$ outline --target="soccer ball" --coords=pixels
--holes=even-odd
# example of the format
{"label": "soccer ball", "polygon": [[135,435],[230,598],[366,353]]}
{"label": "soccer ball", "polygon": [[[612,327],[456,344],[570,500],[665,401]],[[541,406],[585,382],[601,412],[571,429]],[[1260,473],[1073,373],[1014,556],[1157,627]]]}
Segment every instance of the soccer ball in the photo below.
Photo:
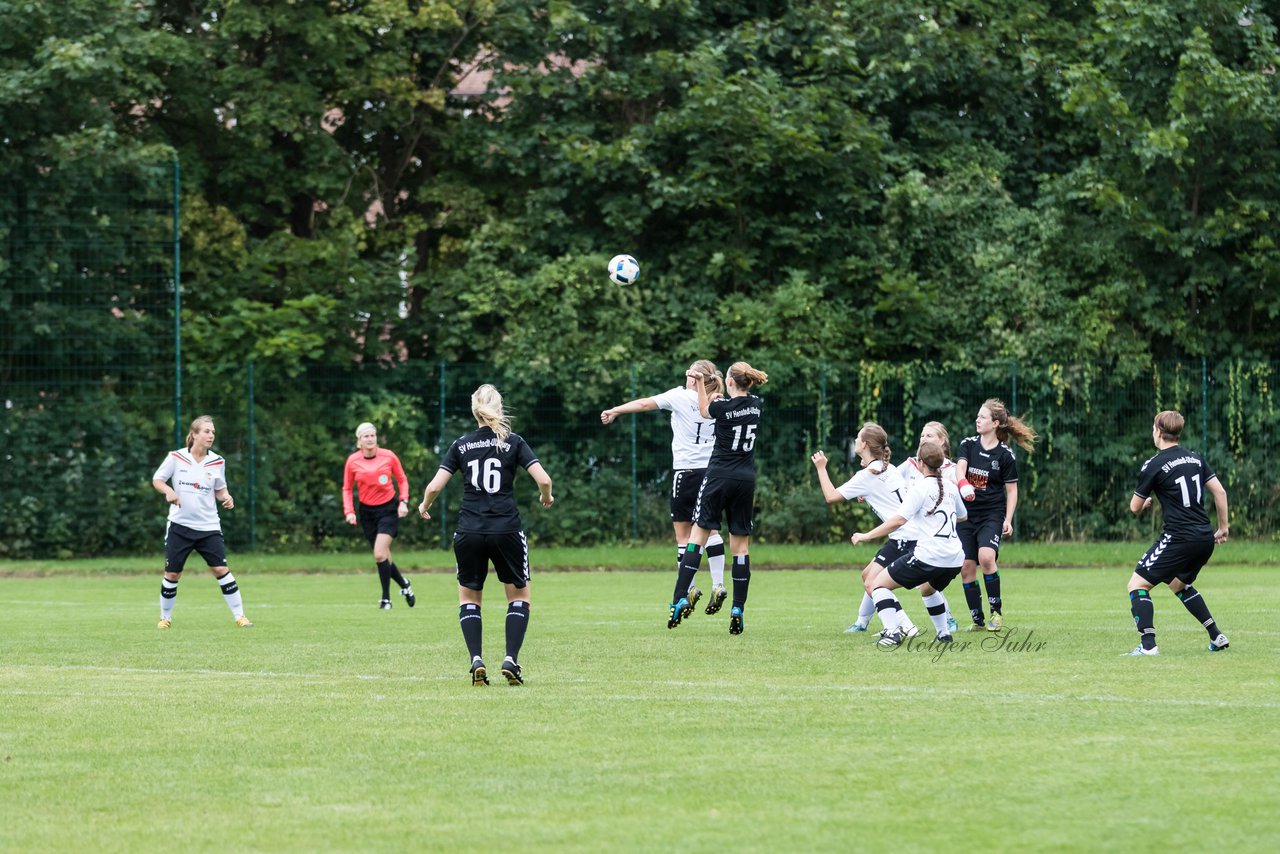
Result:
{"label": "soccer ball", "polygon": [[623,254],[615,256],[611,259],[608,266],[609,277],[615,284],[626,285],[635,283],[640,273],[638,262],[630,255]]}

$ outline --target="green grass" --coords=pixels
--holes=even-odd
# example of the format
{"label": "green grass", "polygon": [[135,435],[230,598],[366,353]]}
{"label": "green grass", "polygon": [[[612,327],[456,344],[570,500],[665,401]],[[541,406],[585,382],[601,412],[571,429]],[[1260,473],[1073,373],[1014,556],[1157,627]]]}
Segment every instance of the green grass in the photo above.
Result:
{"label": "green grass", "polygon": [[[856,604],[846,572],[762,569],[753,576],[746,634],[729,637],[726,615],[696,615],[674,632],[664,628],[672,572],[547,573],[535,576],[531,630],[522,657],[529,685],[472,689],[456,616],[456,587],[447,572],[417,574],[418,608],[379,612],[373,575],[237,572],[255,628],[238,631],[207,572],[186,574],[170,631],[157,632],[158,577],[71,575],[0,578],[0,850],[365,851],[449,850],[930,851],[977,848],[1048,851],[1280,850],[1269,734],[1280,724],[1275,623],[1280,597],[1267,568],[1214,562],[1198,584],[1232,641],[1231,650],[1211,656],[1204,632],[1166,590],[1154,594],[1161,658],[1122,658],[1136,642],[1123,590],[1133,555],[1110,569],[1002,571],[1012,643],[961,634],[970,646],[939,655],[926,649],[879,651],[866,635],[843,635]],[[493,582],[485,612],[487,660],[496,671],[502,652],[502,596]],[[903,601],[918,623],[928,625],[917,595]]]}
{"label": "green grass", "polygon": [[[1009,543],[1001,550],[1001,564],[1005,567],[1132,567],[1151,543],[1144,541],[1111,543]],[[532,554],[536,570],[579,570],[657,569],[665,572],[674,565],[674,544],[625,544],[587,548],[545,548],[534,544]],[[358,573],[371,569],[370,553],[364,549],[339,553],[277,554],[249,553],[230,549],[229,559],[235,572],[274,573]],[[63,560],[0,560],[0,576],[97,575],[129,575],[158,572],[163,562],[162,544],[158,539],[156,553],[142,556]],[[763,568],[793,568],[862,566],[876,553],[869,545],[856,550],[845,541],[821,545],[783,545],[752,543],[752,565]],[[1245,565],[1275,565],[1277,548],[1275,543],[1234,541],[1220,547],[1213,560]],[[394,554],[397,564],[407,571],[453,571],[453,552],[440,549],[410,551],[396,548]],[[200,565],[198,556],[191,563]]]}

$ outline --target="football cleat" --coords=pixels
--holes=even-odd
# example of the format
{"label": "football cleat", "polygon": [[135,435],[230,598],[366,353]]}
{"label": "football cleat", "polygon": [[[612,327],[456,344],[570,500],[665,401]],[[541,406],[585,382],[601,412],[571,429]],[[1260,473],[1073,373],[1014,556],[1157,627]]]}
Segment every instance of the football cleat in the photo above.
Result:
{"label": "football cleat", "polygon": [[683,617],[687,617],[691,615],[695,606],[702,596],[702,591],[691,583],[685,596],[688,600],[689,606]]}
{"label": "football cleat", "polygon": [[506,678],[509,685],[514,686],[524,685],[524,681],[522,677],[521,667],[509,656],[504,659],[501,669],[502,675]]}
{"label": "football cleat", "polygon": [[952,614],[948,613],[946,622],[947,628],[947,633],[953,635],[958,631],[958,623]]}
{"label": "football cleat", "polygon": [[389,599],[381,599],[378,606],[380,610],[392,610],[392,604]]}
{"label": "football cleat", "polygon": [[733,606],[731,612],[729,626],[729,633],[732,635],[739,635],[743,633],[744,627],[744,616],[742,607]]}
{"label": "football cleat", "polygon": [[1215,652],[1227,649],[1229,646],[1229,640],[1224,634],[1218,634],[1216,638],[1208,644],[1208,652]]}
{"label": "football cleat", "polygon": [[401,594],[405,599],[407,605],[411,608],[416,604],[416,597],[410,584],[400,590]]}
{"label": "football cleat", "polygon": [[905,635],[900,631],[896,631],[890,632],[886,631],[881,633],[877,641],[877,645],[884,647],[898,647],[905,639]]}
{"label": "football cleat", "polygon": [[936,642],[943,644],[950,644],[954,642],[952,635],[948,633],[938,633],[936,637]]}
{"label": "football cleat", "polygon": [[1149,651],[1140,645],[1133,650],[1125,655],[1129,657],[1138,656],[1158,656],[1159,654],[1158,646],[1151,648]]}
{"label": "football cleat", "polygon": [[717,613],[721,608],[727,596],[727,592],[724,586],[718,585],[713,587],[708,603],[705,609],[705,614],[710,615]]}
{"label": "football cleat", "polygon": [[680,623],[692,610],[688,599],[683,597],[677,602],[671,604],[669,617],[668,628],[671,629],[677,627]]}
{"label": "football cleat", "polygon": [[161,630],[165,630],[171,628],[171,620],[167,618],[163,618],[157,623],[157,628]]}
{"label": "football cleat", "polygon": [[987,625],[987,630],[991,632],[1000,632],[1004,627],[1004,623],[1002,615],[1000,612],[992,612],[992,613]]}
{"label": "football cleat", "polygon": [[845,633],[849,633],[868,632],[868,625],[856,622],[844,630]]}
{"label": "football cleat", "polygon": [[473,686],[487,686],[489,682],[487,674],[487,670],[481,658],[477,657],[473,660],[470,671]]}
{"label": "football cleat", "polygon": [[244,628],[252,627],[254,624],[245,616],[236,617],[235,624],[237,627]]}
{"label": "football cleat", "polygon": [[905,628],[902,632],[905,639],[918,637],[920,634],[920,630],[916,625],[912,624]]}
{"label": "football cleat", "polygon": [[986,631],[987,629],[985,622],[974,622],[973,624],[967,627],[965,631],[974,632]]}

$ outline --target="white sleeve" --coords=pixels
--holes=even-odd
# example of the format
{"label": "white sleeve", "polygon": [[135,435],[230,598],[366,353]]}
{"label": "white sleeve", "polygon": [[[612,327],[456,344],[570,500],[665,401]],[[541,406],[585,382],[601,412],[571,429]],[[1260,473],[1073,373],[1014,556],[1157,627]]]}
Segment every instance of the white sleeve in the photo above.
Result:
{"label": "white sleeve", "polygon": [[942,469],[942,474],[951,484],[956,485],[957,483],[957,470],[956,465],[953,461],[945,460]]}
{"label": "white sleeve", "polygon": [[168,482],[174,474],[175,464],[172,455],[166,455],[165,459],[157,469],[153,475],[152,480],[159,480]]}
{"label": "white sleeve", "polygon": [[857,499],[866,495],[867,491],[867,482],[869,475],[866,469],[862,469],[846,482],[837,488],[837,492],[847,501],[852,501]]}
{"label": "white sleeve", "polygon": [[658,408],[667,411],[674,411],[683,388],[677,387],[650,398],[657,404]]}

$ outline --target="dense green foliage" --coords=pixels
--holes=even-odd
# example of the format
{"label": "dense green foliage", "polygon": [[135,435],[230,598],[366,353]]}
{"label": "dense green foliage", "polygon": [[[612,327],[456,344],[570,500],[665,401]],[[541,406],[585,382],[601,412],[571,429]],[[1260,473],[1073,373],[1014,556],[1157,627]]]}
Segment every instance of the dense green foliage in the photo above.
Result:
{"label": "dense green foliage", "polygon": [[[0,1],[0,345],[5,469],[0,545],[14,554],[148,549],[156,505],[144,478],[174,434],[172,283],[181,268],[183,412],[212,411],[239,478],[254,477],[254,512],[228,521],[236,540],[283,547],[334,542],[333,485],[353,424],[370,416],[391,435],[421,485],[443,441],[466,427],[465,391],[447,379],[500,380],[573,497],[539,535],[556,542],[663,532],[661,425],[654,422],[633,479],[625,447],[602,449],[585,424],[601,406],[668,387],[691,358],[748,359],[774,375],[779,443],[760,496],[775,537],[811,537],[829,524],[812,502],[801,453],[810,442],[844,442],[854,418],[882,417],[902,445],[923,417],[943,417],[957,434],[986,395],[1010,396],[1008,365],[1023,365],[1022,399],[1052,443],[1037,466],[1056,486],[1025,506],[1028,535],[1053,537],[1132,533],[1107,503],[1090,522],[1070,518],[1101,489],[1126,489],[1150,407],[1161,365],[1208,360],[1218,397],[1201,441],[1230,452],[1228,488],[1257,490],[1248,506],[1255,534],[1277,530],[1266,428],[1273,412],[1266,359],[1280,351],[1280,216],[1276,25],[1266,13],[1218,0],[856,2],[419,0],[408,2]],[[863,364],[897,363],[905,397],[893,407],[871,407]],[[170,163],[181,163],[181,262],[166,245],[161,213],[172,210]],[[615,251],[633,252],[644,266],[638,287],[616,288],[600,272]],[[638,480],[644,497],[629,526],[615,496]],[[913,401],[914,379],[931,375],[960,386]],[[1100,422],[1130,432],[1080,442]]]}

